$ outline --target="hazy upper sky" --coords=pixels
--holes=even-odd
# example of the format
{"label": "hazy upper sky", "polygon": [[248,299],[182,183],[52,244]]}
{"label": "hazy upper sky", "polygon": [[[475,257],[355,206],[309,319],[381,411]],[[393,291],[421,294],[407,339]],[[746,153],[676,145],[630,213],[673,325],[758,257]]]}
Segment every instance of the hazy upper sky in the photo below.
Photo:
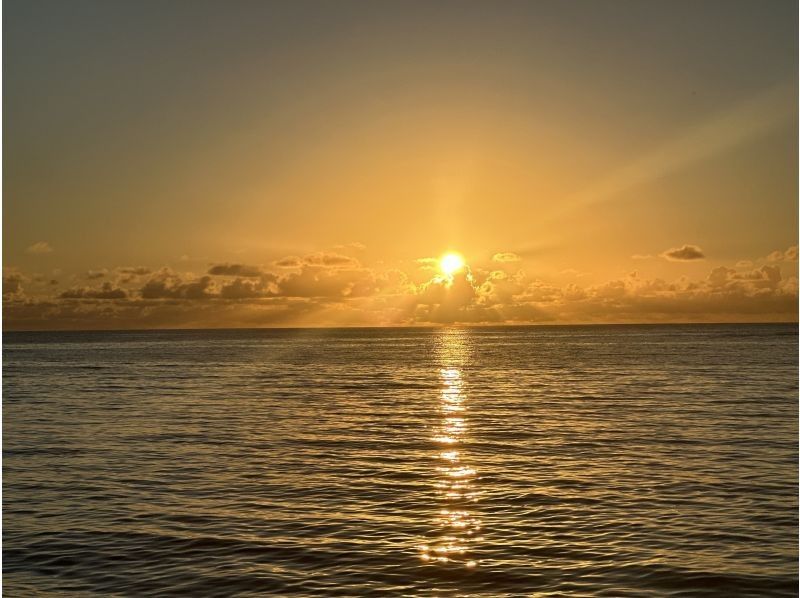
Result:
{"label": "hazy upper sky", "polygon": [[[522,2],[237,1],[4,1],[4,29],[4,326],[17,328],[374,324],[449,322],[513,322],[795,320],[797,300],[797,5],[795,1],[533,0]],[[469,265],[451,281],[426,259],[458,250]]]}

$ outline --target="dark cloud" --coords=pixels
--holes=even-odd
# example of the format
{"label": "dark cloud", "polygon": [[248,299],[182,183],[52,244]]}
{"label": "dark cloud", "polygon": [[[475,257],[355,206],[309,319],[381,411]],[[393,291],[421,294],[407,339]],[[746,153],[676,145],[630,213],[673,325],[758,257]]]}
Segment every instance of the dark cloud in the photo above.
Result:
{"label": "dark cloud", "polygon": [[[123,301],[72,300],[68,301],[17,301],[3,303],[4,328],[21,330],[118,329],[253,327],[302,325],[315,322],[322,307],[310,301],[272,298],[245,302],[235,301],[216,301],[152,300],[130,299]],[[335,324],[333,319],[324,323]]]}
{"label": "dark cloud", "polygon": [[304,258],[304,263],[308,265],[332,267],[357,267],[361,264],[354,258],[340,254],[320,252],[315,254],[309,255]]}
{"label": "dark cloud", "polygon": [[300,268],[306,266],[314,266],[330,268],[359,268],[360,264],[358,260],[348,256],[335,253],[322,252],[308,255],[302,258],[295,256],[288,256],[275,262],[274,265],[280,268]]}
{"label": "dark cloud", "polygon": [[251,277],[258,277],[262,275],[262,270],[258,267],[239,264],[222,263],[213,265],[208,271],[208,274],[216,276],[228,276]]}
{"label": "dark cloud", "polygon": [[18,273],[9,273],[11,274],[4,275],[2,280],[3,288],[3,296],[13,296],[22,294],[23,289],[22,284],[24,280],[23,276]]}
{"label": "dark cloud", "polygon": [[151,269],[146,267],[139,266],[137,267],[120,267],[116,269],[119,274],[137,276],[149,275],[152,271]]}
{"label": "dark cloud", "polygon": [[87,299],[110,300],[119,300],[128,298],[127,292],[123,289],[114,286],[109,282],[105,282],[100,288],[95,288],[83,287],[70,289],[61,293],[59,296],[62,299]]}
{"label": "dark cloud", "polygon": [[267,296],[268,289],[263,279],[255,280],[242,278],[238,278],[230,283],[223,286],[220,291],[220,297],[226,299],[249,299]]}
{"label": "dark cloud", "polygon": [[289,256],[282,259],[275,262],[274,261],[274,265],[281,268],[298,268],[302,266],[303,262],[299,257],[293,256]]}
{"label": "dark cloud", "polygon": [[699,246],[686,244],[678,248],[671,248],[659,254],[664,258],[670,261],[692,261],[706,258]]}
{"label": "dark cloud", "polygon": [[192,280],[184,281],[176,275],[170,274],[163,274],[148,281],[140,290],[142,298],[147,299],[208,299],[214,297],[212,278],[207,276]]}
{"label": "dark cloud", "polygon": [[143,277],[152,273],[152,269],[142,266],[131,266],[127,267],[120,267],[115,270],[117,274],[117,282],[121,284],[126,284],[139,281]]}

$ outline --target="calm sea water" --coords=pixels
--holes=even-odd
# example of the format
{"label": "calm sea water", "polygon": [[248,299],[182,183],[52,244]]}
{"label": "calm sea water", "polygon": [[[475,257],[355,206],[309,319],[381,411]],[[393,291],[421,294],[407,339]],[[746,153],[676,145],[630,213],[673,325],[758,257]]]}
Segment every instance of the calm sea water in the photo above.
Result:
{"label": "calm sea water", "polygon": [[3,582],[6,595],[280,595],[633,596],[797,596],[798,331],[795,325],[494,328],[36,333],[5,333],[3,351]]}

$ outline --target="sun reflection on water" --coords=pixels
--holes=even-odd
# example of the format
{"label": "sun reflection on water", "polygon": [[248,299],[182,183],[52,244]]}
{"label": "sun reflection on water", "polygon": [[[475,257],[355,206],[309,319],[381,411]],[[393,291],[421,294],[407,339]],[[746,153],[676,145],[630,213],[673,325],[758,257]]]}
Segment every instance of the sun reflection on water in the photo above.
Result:
{"label": "sun reflection on water", "polygon": [[468,456],[462,448],[467,438],[469,427],[466,395],[463,388],[462,369],[468,355],[468,340],[466,330],[444,330],[438,339],[437,354],[441,368],[439,372],[442,385],[438,407],[440,417],[432,439],[435,444],[435,455],[436,461],[434,490],[441,507],[434,519],[434,529],[428,542],[419,547],[420,559],[432,563],[455,563],[471,569],[480,563],[472,554],[476,543],[480,540],[481,523],[474,512],[474,505],[479,499],[479,494],[475,486],[477,471],[468,462]]}

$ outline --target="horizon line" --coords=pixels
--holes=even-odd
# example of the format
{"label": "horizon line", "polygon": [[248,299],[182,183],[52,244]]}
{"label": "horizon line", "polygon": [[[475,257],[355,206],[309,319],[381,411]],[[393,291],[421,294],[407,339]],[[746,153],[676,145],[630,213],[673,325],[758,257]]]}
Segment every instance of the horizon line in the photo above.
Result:
{"label": "horizon line", "polygon": [[483,324],[465,323],[414,325],[364,325],[342,326],[274,326],[252,327],[172,327],[150,328],[70,328],[50,329],[46,328],[32,329],[2,329],[2,333],[48,333],[117,332],[192,332],[215,331],[316,330],[362,330],[366,329],[385,330],[407,329],[412,330],[422,330],[446,328],[508,328],[561,327],[651,326],[742,326],[773,325],[777,326],[800,325],[800,320],[790,321],[763,321],[729,322],[721,321],[699,322],[686,321],[682,322],[605,322],[575,323],[492,323]]}

